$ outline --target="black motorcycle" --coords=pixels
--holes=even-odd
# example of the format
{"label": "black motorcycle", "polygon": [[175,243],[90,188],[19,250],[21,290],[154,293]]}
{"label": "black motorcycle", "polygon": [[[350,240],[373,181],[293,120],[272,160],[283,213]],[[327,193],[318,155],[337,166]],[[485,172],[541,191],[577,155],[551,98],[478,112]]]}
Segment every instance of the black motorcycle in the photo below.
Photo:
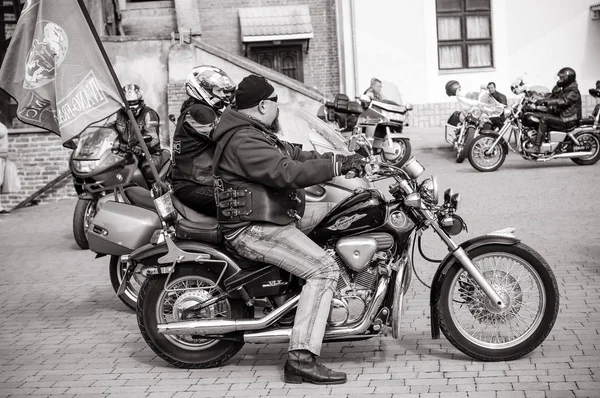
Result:
{"label": "black motorcycle", "polygon": [[[512,235],[511,230],[496,231],[458,244],[451,238],[467,228],[456,212],[461,198],[449,189],[444,194],[443,202],[439,204],[437,182],[434,176],[418,182],[425,168],[412,157],[402,168],[386,163],[371,162],[371,180],[394,179],[388,190],[392,198],[388,202],[377,189],[359,189],[338,204],[308,236],[333,256],[339,266],[340,274],[325,334],[325,341],[364,340],[390,331],[394,338],[401,336],[402,303],[409,286],[414,268],[411,255],[421,231],[432,228],[447,246],[450,252],[440,263],[431,283],[431,332],[434,339],[440,338],[440,330],[457,349],[474,358],[486,361],[512,360],[525,356],[545,340],[554,325],[559,307],[558,286],[552,271],[541,255]],[[219,366],[236,354],[245,343],[271,343],[288,341],[303,281],[277,267],[244,259],[228,249],[214,218],[195,221],[165,217],[163,230],[153,236],[151,243],[122,258],[128,269],[123,284],[136,272],[141,272],[146,278],[141,288],[137,305],[138,322],[142,336],[155,353],[174,366],[185,368],[205,368]],[[369,143],[367,138],[353,140],[350,146],[358,150]]]}
{"label": "black motorcycle", "polygon": [[[108,200],[122,200],[121,188],[131,185],[149,188],[148,182],[138,167],[143,158],[133,153],[131,149],[120,141],[118,133],[112,125],[104,126],[90,126],[81,134],[71,155],[69,164],[73,177],[74,186],[79,198],[73,216],[73,233],[75,241],[81,249],[88,249],[89,245],[86,235],[86,231],[99,208]],[[163,150],[163,162],[158,169],[160,177],[164,178],[168,173],[170,165],[169,151]],[[152,137],[144,137],[145,141],[150,141]]]}

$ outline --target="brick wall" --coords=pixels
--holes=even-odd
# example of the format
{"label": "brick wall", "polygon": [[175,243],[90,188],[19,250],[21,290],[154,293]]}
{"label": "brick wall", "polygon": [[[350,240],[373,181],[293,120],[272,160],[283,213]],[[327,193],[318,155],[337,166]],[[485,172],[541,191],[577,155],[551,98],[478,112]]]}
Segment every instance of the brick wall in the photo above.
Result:
{"label": "brick wall", "polygon": [[199,0],[200,16],[201,20],[202,40],[233,54],[244,55],[239,18],[238,9],[246,7],[279,6],[305,4],[309,7],[314,36],[310,41],[308,54],[304,52],[304,83],[332,97],[339,92],[339,72],[335,12],[335,0]]}
{"label": "brick wall", "polygon": [[[8,137],[9,145],[9,154],[8,158],[16,164],[20,179],[22,188],[20,192],[0,195],[1,207],[10,209],[49,182],[68,169],[68,159],[72,151],[63,147],[60,138],[51,132],[10,132]],[[76,196],[70,175],[47,192],[37,198],[40,203],[56,201],[63,198]]]}

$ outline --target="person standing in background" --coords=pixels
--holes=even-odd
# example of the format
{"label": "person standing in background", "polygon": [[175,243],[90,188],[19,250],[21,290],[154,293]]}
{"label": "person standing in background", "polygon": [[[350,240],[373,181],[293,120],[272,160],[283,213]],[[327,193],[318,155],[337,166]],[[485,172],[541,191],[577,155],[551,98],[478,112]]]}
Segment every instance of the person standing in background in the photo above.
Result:
{"label": "person standing in background", "polygon": [[373,100],[381,101],[383,98],[381,93],[382,87],[382,81],[376,78],[372,78],[371,80],[370,87],[363,93],[369,96]]}
{"label": "person standing in background", "polygon": [[500,103],[504,105],[507,105],[507,97],[503,94],[497,91],[495,82],[489,82],[487,86],[487,90],[489,91],[490,95]]}

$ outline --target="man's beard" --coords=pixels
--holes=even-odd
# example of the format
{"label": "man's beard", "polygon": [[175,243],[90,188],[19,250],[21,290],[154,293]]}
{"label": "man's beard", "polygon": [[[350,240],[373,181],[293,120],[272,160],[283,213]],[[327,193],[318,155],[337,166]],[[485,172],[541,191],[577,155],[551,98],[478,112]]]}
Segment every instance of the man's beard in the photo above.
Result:
{"label": "man's beard", "polygon": [[278,108],[276,117],[273,121],[269,127],[269,129],[272,133],[276,134],[280,134],[281,132],[281,127],[279,119],[279,110]]}

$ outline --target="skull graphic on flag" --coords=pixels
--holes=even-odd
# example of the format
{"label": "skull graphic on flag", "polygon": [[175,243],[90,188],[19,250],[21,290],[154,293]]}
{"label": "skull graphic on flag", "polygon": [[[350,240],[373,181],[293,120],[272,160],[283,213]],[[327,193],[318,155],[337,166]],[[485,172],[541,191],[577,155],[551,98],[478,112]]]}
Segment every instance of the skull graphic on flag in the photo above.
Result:
{"label": "skull graphic on flag", "polygon": [[[36,33],[38,37],[34,38],[29,52],[26,59],[25,68],[25,78],[23,82],[23,87],[29,89],[40,87],[54,80],[57,67],[61,64],[65,57],[68,49],[68,37],[64,29],[55,23],[47,21],[39,21],[37,25],[42,25],[43,29],[36,29]],[[40,33],[44,36],[39,38]]]}

